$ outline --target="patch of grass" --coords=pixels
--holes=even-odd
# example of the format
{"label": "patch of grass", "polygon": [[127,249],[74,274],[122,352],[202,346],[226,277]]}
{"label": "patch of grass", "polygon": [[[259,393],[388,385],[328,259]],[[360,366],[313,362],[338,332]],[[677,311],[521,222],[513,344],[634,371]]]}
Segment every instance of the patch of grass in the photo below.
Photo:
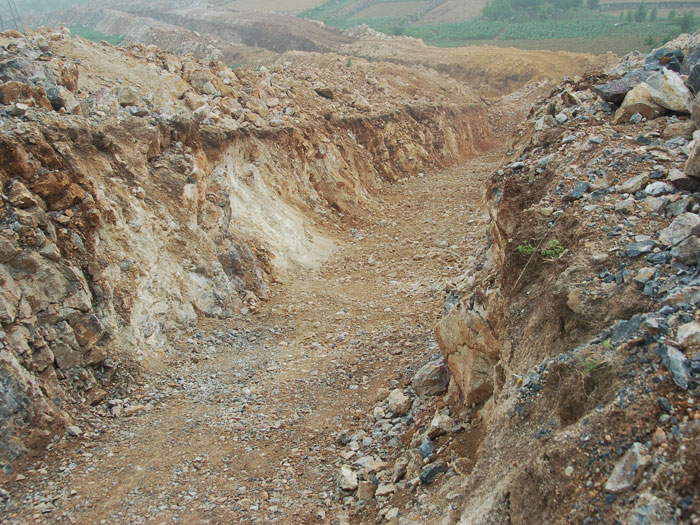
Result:
{"label": "patch of grass", "polygon": [[564,246],[556,239],[553,239],[542,248],[540,252],[541,256],[546,259],[559,259],[563,254],[565,250]]}
{"label": "patch of grass", "polygon": [[68,26],[72,34],[96,42],[104,41],[103,40],[113,45],[119,45],[124,40],[125,36],[123,35],[112,35],[103,33],[92,28],[81,25]]}
{"label": "patch of grass", "polygon": [[528,242],[530,241],[525,240],[520,243],[517,249],[519,253],[526,255],[532,255],[536,250],[537,249]]}
{"label": "patch of grass", "polygon": [[590,359],[592,360],[582,361],[577,365],[580,371],[584,376],[588,375],[605,364],[605,361],[595,360],[597,359]]}
{"label": "patch of grass", "polygon": [[463,42],[467,40],[485,40],[493,38],[506,27],[507,22],[499,21],[473,20],[473,21],[448,24],[430,24],[410,26],[404,30],[404,35],[420,38],[430,45],[439,45],[446,42]]}

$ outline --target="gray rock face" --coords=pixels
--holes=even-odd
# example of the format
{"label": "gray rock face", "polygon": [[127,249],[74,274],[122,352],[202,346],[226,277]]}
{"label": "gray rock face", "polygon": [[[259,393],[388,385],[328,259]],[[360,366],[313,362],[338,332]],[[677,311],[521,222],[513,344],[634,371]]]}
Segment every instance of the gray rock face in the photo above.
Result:
{"label": "gray rock face", "polygon": [[691,235],[700,236],[700,218],[697,214],[691,213],[683,213],[674,219],[670,225],[659,233],[659,239],[664,245],[671,246],[676,246]]}
{"label": "gray rock face", "polygon": [[588,190],[590,186],[587,182],[577,182],[573,190],[567,194],[564,198],[565,201],[570,201],[570,202],[581,199]]}
{"label": "gray rock face", "polygon": [[430,438],[426,436],[422,443],[418,448],[419,453],[423,458],[427,458],[434,452],[434,448]]}
{"label": "gray rock face", "polygon": [[57,81],[55,75],[51,68],[46,63],[36,60],[40,54],[32,50],[23,50],[19,55],[9,60],[0,63],[0,82],[5,82],[14,81],[38,85],[48,89],[57,86]]}
{"label": "gray rock face", "polygon": [[442,360],[436,360],[428,363],[418,370],[411,380],[412,387],[418,396],[425,397],[433,396],[443,394],[447,389],[450,378],[450,373],[446,363]]}
{"label": "gray rock face", "polygon": [[680,243],[671,250],[671,256],[683,264],[689,266],[695,266],[698,262],[698,254],[700,251],[700,238],[693,235],[680,242]]}
{"label": "gray rock face", "polygon": [[687,83],[692,90],[696,93],[700,92],[700,64],[696,64],[690,71],[688,78]]}
{"label": "gray rock face", "polygon": [[605,485],[605,490],[610,493],[615,494],[620,494],[630,489],[639,479],[651,462],[650,456],[646,455],[646,451],[641,443],[634,443],[621,459],[615,466],[613,471]]}
{"label": "gray rock face", "polygon": [[689,373],[691,364],[689,359],[678,349],[669,345],[659,345],[656,351],[657,355],[661,358],[663,365],[669,370],[676,385],[687,391],[690,379]]}
{"label": "gray rock face", "polygon": [[670,49],[662,46],[647,57],[644,63],[644,70],[663,70],[664,68],[675,72],[680,72],[685,57],[683,51],[679,49]]}

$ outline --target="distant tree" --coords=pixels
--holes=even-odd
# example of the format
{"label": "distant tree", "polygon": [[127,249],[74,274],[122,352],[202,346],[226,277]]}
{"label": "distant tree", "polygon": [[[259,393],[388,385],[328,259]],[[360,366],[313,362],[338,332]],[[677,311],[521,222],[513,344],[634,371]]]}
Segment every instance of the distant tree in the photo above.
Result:
{"label": "distant tree", "polygon": [[482,11],[484,17],[491,20],[501,20],[511,18],[513,13],[513,8],[510,0],[488,0]]}
{"label": "distant tree", "polygon": [[580,9],[581,8],[583,4],[583,0],[572,0],[572,7],[576,9]]}
{"label": "distant tree", "polygon": [[657,20],[658,16],[658,7],[654,6],[649,14],[649,20],[653,22]]}
{"label": "distant tree", "polygon": [[586,4],[589,9],[592,10],[596,10],[599,8],[600,4],[600,0],[586,0]]}
{"label": "distant tree", "polygon": [[649,49],[649,50],[653,49],[657,47],[657,43],[655,39],[652,35],[647,35],[644,39],[644,43]]}
{"label": "distant tree", "polygon": [[675,9],[671,9],[671,10],[668,15],[668,19],[672,21],[675,20],[676,16],[676,12]]}
{"label": "distant tree", "polygon": [[538,20],[545,21],[550,20],[554,16],[555,8],[550,4],[544,4],[538,7],[537,14]]}
{"label": "distant tree", "polygon": [[674,21],[680,29],[682,33],[689,33],[691,30],[695,22],[694,15],[694,11],[690,10],[684,13]]}
{"label": "distant tree", "polygon": [[622,22],[624,21],[625,17],[625,12],[623,11],[621,11],[619,17],[619,21]]}
{"label": "distant tree", "polygon": [[632,22],[633,20],[633,14],[631,10],[628,10],[626,16],[626,21],[628,22]]}
{"label": "distant tree", "polygon": [[641,2],[636,10],[635,9],[634,16],[634,21],[638,22],[642,22],[646,19],[647,13],[647,11],[646,6],[644,2]]}

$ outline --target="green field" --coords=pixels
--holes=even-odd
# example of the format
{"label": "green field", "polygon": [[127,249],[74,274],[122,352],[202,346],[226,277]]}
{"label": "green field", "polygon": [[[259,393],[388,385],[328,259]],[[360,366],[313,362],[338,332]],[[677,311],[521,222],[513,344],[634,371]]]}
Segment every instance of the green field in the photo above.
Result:
{"label": "green field", "polygon": [[[651,20],[648,13],[634,21],[631,13],[623,13],[620,17],[584,7],[583,1],[578,2],[579,7],[571,8],[577,0],[569,0],[566,8],[556,8],[554,3],[541,4],[542,0],[511,0],[514,2],[531,2],[534,6],[496,20],[482,18],[448,23],[426,23],[420,19],[441,6],[421,0],[329,0],[319,6],[302,12],[299,16],[320,21],[342,29],[365,24],[378,31],[393,35],[402,35],[420,38],[430,45],[441,47],[450,47],[482,44],[529,49],[569,50],[596,53],[613,52],[623,54],[635,49],[645,50],[680,33],[681,29],[677,19],[668,19],[668,10],[662,11],[664,16]],[[700,29],[700,17],[696,17],[685,27],[687,33]],[[391,12],[395,16],[362,16],[371,13],[385,15]],[[547,2],[561,2],[565,0],[543,0]]]}
{"label": "green field", "polygon": [[124,39],[124,35],[114,35],[106,34],[89,27],[80,25],[69,26],[70,33],[95,42],[105,41],[113,45],[119,45]]}

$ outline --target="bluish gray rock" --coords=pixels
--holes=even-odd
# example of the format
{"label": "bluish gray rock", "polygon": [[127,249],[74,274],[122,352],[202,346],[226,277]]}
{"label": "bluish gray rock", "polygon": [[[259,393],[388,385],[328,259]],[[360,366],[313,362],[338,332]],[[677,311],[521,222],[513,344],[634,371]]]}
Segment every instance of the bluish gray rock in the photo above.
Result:
{"label": "bluish gray rock", "polygon": [[654,240],[649,239],[644,241],[632,243],[628,244],[625,248],[625,252],[628,257],[635,257],[646,254],[651,253],[654,248],[656,244]]}
{"label": "bluish gray rock", "polygon": [[578,182],[572,191],[567,194],[564,198],[565,201],[570,201],[570,202],[581,199],[588,190],[590,186],[587,182]]}
{"label": "bluish gray rock", "polygon": [[424,440],[418,448],[418,451],[423,458],[429,457],[434,452],[434,448],[430,439],[426,436]]}
{"label": "bluish gray rock", "polygon": [[448,469],[446,465],[442,463],[435,463],[437,464],[432,464],[425,469],[423,471],[420,475],[420,480],[422,484],[427,485],[433,483],[438,475],[447,472]]}

